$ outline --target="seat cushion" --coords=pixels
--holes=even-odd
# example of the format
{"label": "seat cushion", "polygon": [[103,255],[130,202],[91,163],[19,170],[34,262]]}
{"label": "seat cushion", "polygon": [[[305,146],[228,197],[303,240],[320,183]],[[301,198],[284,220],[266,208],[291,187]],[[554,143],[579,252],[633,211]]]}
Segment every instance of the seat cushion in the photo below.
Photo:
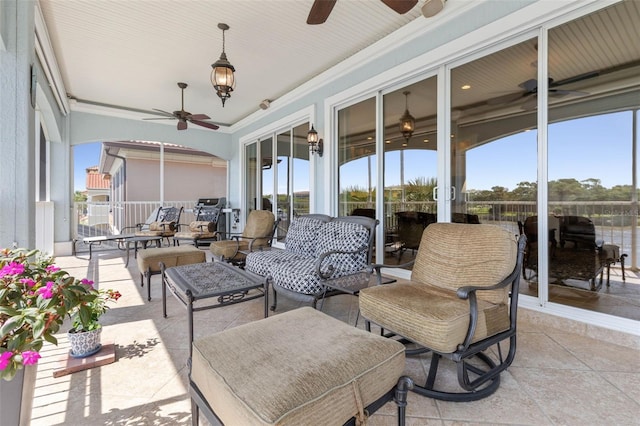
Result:
{"label": "seat cushion", "polygon": [[403,344],[353,327],[309,307],[305,307],[240,326],[194,341],[191,378],[222,422],[228,425],[319,425],[342,424],[358,413],[357,392],[364,406],[369,405],[394,387],[404,368],[405,357]]}
{"label": "seat cushion", "polygon": [[[359,298],[359,305],[362,316],[388,330],[404,336],[417,343],[441,353],[453,353],[458,345],[463,343],[469,324],[469,301],[457,298],[456,292],[419,283],[395,283],[367,288],[360,291]],[[478,298],[479,321],[473,338],[474,342],[508,329],[510,325],[508,305],[491,303]]]}
{"label": "seat cushion", "polygon": [[240,259],[244,259],[246,256],[238,251],[249,249],[249,241],[240,239],[240,240],[233,239],[231,240],[224,240],[212,242],[209,247],[210,251],[214,257],[218,258],[231,259],[237,260]]}
{"label": "seat cushion", "polygon": [[[271,265],[269,269],[273,284],[294,292],[311,295],[319,294],[324,290],[320,282],[320,278],[316,273],[316,258],[306,258],[293,254],[299,257],[293,261],[282,262]],[[327,272],[326,267],[321,272]]]}
{"label": "seat cushion", "polygon": [[310,256],[306,256],[286,250],[281,250],[272,248],[267,250],[261,251],[260,250],[249,253],[246,257],[245,268],[248,271],[261,276],[266,276],[271,275],[272,268],[283,263],[299,262],[301,259],[310,258]]}
{"label": "seat cushion", "polygon": [[[424,231],[411,276],[411,280],[456,292],[459,287],[470,285],[485,287],[492,286],[500,282],[512,273],[517,261],[517,239],[515,234],[506,229],[496,225],[476,224],[435,223],[428,226]],[[510,286],[506,288],[478,293],[478,297],[494,303],[507,303]]]}
{"label": "seat cushion", "polygon": [[139,251],[137,255],[137,261],[139,269],[141,273],[145,272],[149,267],[152,272],[160,272],[159,262],[163,262],[167,268],[169,267],[206,262],[206,255],[204,251],[190,245],[186,246],[182,246],[158,248],[150,248]]}

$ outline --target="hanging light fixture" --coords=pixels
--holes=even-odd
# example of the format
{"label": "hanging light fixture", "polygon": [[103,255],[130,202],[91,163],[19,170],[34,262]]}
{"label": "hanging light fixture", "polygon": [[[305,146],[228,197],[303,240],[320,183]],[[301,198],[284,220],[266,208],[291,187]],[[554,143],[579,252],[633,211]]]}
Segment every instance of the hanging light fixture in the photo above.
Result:
{"label": "hanging light fixture", "polygon": [[415,128],[415,120],[413,116],[409,113],[408,106],[408,95],[411,93],[408,91],[404,91],[403,93],[405,96],[405,111],[400,120],[400,130],[403,137],[405,138],[406,144],[402,144],[405,146],[408,144],[409,140],[412,135]]}
{"label": "hanging light fixture", "polygon": [[311,128],[308,132],[307,139],[309,145],[310,151],[313,154],[317,153],[321,157],[323,153],[323,140],[318,138],[318,133],[314,128],[313,123]]}
{"label": "hanging light fixture", "polygon": [[222,30],[223,38],[222,52],[219,59],[212,66],[211,81],[218,96],[221,98],[223,107],[227,99],[230,98],[231,94],[235,87],[235,77],[234,75],[235,69],[228,60],[225,51],[225,37],[224,32],[229,29],[228,25],[220,22],[217,27]]}

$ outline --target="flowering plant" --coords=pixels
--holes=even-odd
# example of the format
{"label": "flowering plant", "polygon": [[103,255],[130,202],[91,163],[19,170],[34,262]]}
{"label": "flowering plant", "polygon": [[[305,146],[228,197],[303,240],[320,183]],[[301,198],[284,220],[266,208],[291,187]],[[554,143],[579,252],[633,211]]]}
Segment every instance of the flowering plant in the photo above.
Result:
{"label": "flowering plant", "polygon": [[103,290],[95,290],[91,292],[91,298],[88,298],[75,309],[72,315],[72,332],[78,333],[79,332],[95,330],[102,326],[98,321],[101,315],[105,313],[109,308],[106,302],[117,301],[121,296],[120,292],[111,289]]}
{"label": "flowering plant", "polygon": [[[94,289],[92,281],[86,279],[78,280],[56,266],[52,257],[42,255],[38,250],[14,249],[0,249],[0,379],[11,380],[22,365],[36,364],[41,357],[39,353],[45,341],[58,345],[54,334],[58,332],[66,316],[78,314],[83,324],[89,326],[92,322],[86,320],[87,312],[105,313],[105,307],[94,309],[97,300],[104,300],[104,294],[111,294]],[[117,300],[116,296],[108,296]]]}

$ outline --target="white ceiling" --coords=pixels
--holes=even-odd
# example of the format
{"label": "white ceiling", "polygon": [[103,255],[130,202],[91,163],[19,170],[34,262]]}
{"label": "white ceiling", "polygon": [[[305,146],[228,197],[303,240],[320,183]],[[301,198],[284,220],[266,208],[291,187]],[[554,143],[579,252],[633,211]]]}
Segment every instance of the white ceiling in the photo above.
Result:
{"label": "white ceiling", "polygon": [[[313,26],[305,23],[314,0],[39,0],[40,5],[68,96],[83,102],[103,104],[150,111],[154,108],[169,111],[179,110],[181,99],[177,81],[190,84],[185,93],[185,109],[194,114],[208,114],[216,124],[231,125],[257,111],[262,100],[269,98],[274,106],[279,98],[301,84],[416,19],[424,19],[419,11],[424,1],[419,0],[415,7],[403,16],[398,14],[378,0],[338,0],[327,22]],[[218,59],[222,50],[222,32],[216,25],[222,22],[231,26],[225,34],[227,57],[236,69],[236,89],[223,108],[210,82],[211,64]]]}

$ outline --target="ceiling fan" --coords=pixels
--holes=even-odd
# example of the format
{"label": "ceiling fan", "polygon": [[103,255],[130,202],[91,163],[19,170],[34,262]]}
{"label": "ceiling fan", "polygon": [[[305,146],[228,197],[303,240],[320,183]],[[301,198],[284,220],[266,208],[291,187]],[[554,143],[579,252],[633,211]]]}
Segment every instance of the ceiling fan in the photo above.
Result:
{"label": "ceiling fan", "polygon": [[204,114],[192,114],[184,110],[184,89],[186,89],[188,85],[182,82],[176,83],[182,92],[182,103],[181,110],[172,113],[158,109],[152,109],[166,115],[166,117],[150,118],[144,118],[144,120],[153,120],[176,119],[178,120],[177,126],[177,130],[183,130],[187,129],[187,122],[190,122],[194,124],[214,130],[218,130],[219,126],[215,124],[202,121],[210,119],[210,117]]}
{"label": "ceiling fan", "polygon": [[[535,108],[538,91],[538,83],[537,79],[530,79],[518,85],[525,91],[499,96],[489,100],[486,104],[495,105],[516,102],[527,100],[522,106],[523,109],[530,109]],[[581,91],[560,89],[560,87],[569,84],[597,77],[601,74],[597,71],[593,71],[582,74],[557,81],[552,78],[548,79],[548,92],[550,97],[559,98],[569,95],[578,96],[586,96],[591,93]]]}
{"label": "ceiling fan", "polygon": [[[327,20],[337,0],[315,0],[307,19],[307,24],[312,25],[322,24]],[[417,4],[418,0],[381,0],[383,3],[396,12],[400,14],[404,14],[410,10]]]}

